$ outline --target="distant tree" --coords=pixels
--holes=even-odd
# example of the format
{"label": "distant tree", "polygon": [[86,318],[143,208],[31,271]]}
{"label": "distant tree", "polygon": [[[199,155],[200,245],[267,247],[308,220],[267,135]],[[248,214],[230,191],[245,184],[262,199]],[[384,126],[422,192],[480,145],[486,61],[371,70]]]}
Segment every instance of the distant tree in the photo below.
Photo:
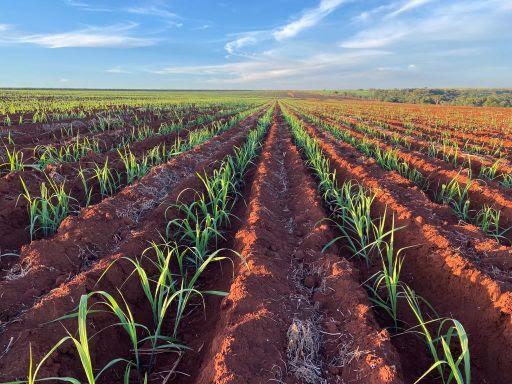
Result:
{"label": "distant tree", "polygon": [[443,89],[435,88],[431,89],[427,88],[389,89],[376,89],[372,88],[367,90],[360,89],[356,90],[339,90],[331,91],[331,93],[342,97],[376,100],[399,103],[414,103],[437,104],[459,105],[480,106],[489,106],[512,107],[512,89]]}

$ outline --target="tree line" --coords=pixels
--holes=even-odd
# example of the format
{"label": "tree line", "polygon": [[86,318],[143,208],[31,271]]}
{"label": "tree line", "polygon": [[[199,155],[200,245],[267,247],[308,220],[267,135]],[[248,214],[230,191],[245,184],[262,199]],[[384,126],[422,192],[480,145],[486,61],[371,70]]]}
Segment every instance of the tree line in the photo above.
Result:
{"label": "tree line", "polygon": [[404,103],[443,104],[454,105],[481,106],[504,107],[512,107],[512,89],[444,89],[422,88],[411,88],[407,89],[369,89],[324,91],[328,94],[351,98],[377,100],[389,102]]}

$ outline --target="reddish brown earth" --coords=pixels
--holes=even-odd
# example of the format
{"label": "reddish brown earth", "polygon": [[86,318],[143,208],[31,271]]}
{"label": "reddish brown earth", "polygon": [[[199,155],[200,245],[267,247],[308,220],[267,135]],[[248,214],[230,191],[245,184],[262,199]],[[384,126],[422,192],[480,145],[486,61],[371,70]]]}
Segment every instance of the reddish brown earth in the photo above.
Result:
{"label": "reddish brown earth", "polygon": [[339,180],[355,180],[376,192],[376,214],[382,215],[387,206],[387,216],[394,215],[397,226],[405,226],[396,237],[399,248],[413,246],[407,253],[404,266],[405,280],[414,289],[431,303],[441,316],[453,316],[464,324],[470,338],[472,362],[482,377],[476,378],[476,382],[487,382],[498,383],[505,382],[512,372],[512,365],[506,351],[512,347],[512,300],[510,270],[511,250],[484,237],[475,227],[459,225],[448,208],[431,202],[423,192],[395,172],[383,171],[374,161],[363,156],[351,146],[337,141],[331,136],[307,125],[309,133],[320,140],[321,147],[330,159]]}
{"label": "reddish brown earth", "polygon": [[[390,125],[390,129],[386,129],[370,123],[371,128],[379,132],[386,137],[386,142],[391,142],[392,138],[398,133],[400,133],[400,137],[408,142],[411,148],[416,151],[426,153],[430,143],[417,137],[413,134],[407,134],[408,129],[400,126]],[[496,162],[497,157],[482,155],[469,154],[462,149],[464,144],[450,138],[450,142],[459,144],[459,149],[458,153],[457,164],[461,166],[465,166],[469,163],[472,171],[474,175],[479,175],[482,168],[491,166]],[[507,174],[512,173],[512,164],[506,158],[502,158],[497,166],[498,174],[502,173]],[[333,118],[318,112],[318,116],[324,120],[341,126],[343,129],[347,129],[359,134],[362,132],[344,124],[336,123]],[[362,123],[354,118],[343,117],[344,120],[357,127]],[[431,132],[427,138],[433,138],[440,139],[442,131]],[[492,181],[486,180],[486,184],[499,189],[501,188],[500,184]],[[438,150],[442,149],[442,145],[436,145]],[[452,165],[449,162],[447,166]],[[440,153],[438,157],[442,157]]]}
{"label": "reddish brown earth", "polygon": [[[423,153],[415,151],[409,151],[405,149],[398,149],[377,140],[371,140],[384,150],[389,150],[394,149],[400,158],[404,160],[419,171],[430,180],[433,188],[431,195],[432,196],[439,185],[445,184],[449,183],[452,179],[457,178],[461,186],[465,186],[469,181],[467,174],[461,173],[460,170],[441,160],[432,159]],[[486,181],[481,183],[473,182],[469,190],[469,195],[472,205],[472,209],[480,209],[485,205],[491,206],[498,209],[502,212],[501,220],[504,228],[512,226],[512,199],[509,193],[494,183]],[[361,138],[364,136],[347,127],[341,127],[350,131],[353,136]],[[506,169],[507,173],[512,169]]]}
{"label": "reddish brown earth", "polygon": [[[232,242],[245,258],[246,263],[237,262],[232,281],[227,272],[216,276],[231,293],[209,315],[213,332],[204,334],[193,341],[194,327],[185,323],[186,338],[192,348],[204,342],[204,348],[195,357],[196,370],[184,364],[178,368],[192,375],[186,382],[208,382],[259,383],[265,378],[281,378],[288,383],[300,383],[287,361],[288,333],[293,321],[312,325],[319,338],[318,375],[331,383],[349,382],[372,383],[402,383],[400,361],[387,332],[379,328],[373,316],[366,294],[359,285],[359,272],[347,261],[331,253],[321,253],[321,248],[334,236],[327,224],[317,224],[325,216],[315,186],[290,138],[290,133],[281,116],[277,115],[251,183],[244,214]],[[165,208],[176,199],[176,193],[186,188],[198,188],[198,180],[191,170],[215,168],[214,159],[221,159],[245,138],[248,129],[239,128],[237,132],[228,132],[197,149],[153,170],[149,175],[117,195],[83,211],[79,217],[67,218],[53,239],[34,241],[24,258],[29,267],[25,275],[13,281],[18,293],[23,292],[9,307],[9,293],[2,298],[3,330],[0,336],[0,370],[5,380],[26,375],[27,344],[31,341],[36,361],[62,334],[62,324],[47,322],[73,309],[81,295],[94,289],[112,290],[122,284],[130,269],[126,262],[119,261],[98,284],[98,278],[112,261],[139,255],[150,240],[157,238],[157,230],[163,230]],[[70,345],[49,360],[40,373],[42,377],[80,374]],[[97,366],[128,349],[125,334],[110,332],[108,345],[97,339],[91,341]],[[144,322],[144,300],[136,282],[130,280],[123,285],[123,292]],[[99,251],[87,266],[71,259],[78,249],[90,247],[93,241]],[[102,329],[110,321],[98,315],[94,320],[94,329]],[[176,183],[169,174],[189,174]],[[205,279],[204,285],[217,288],[215,280]],[[166,195],[154,196],[154,190],[164,187]],[[121,206],[136,217],[118,212]],[[46,294],[41,287],[57,287]],[[63,325],[73,330],[71,321],[63,321]],[[244,126],[254,125],[254,116]],[[2,292],[10,292],[5,284]],[[166,368],[164,359],[159,366]],[[181,375],[176,382],[184,382]]]}
{"label": "reddish brown earth", "polygon": [[[216,117],[218,119],[231,115],[232,112],[215,108],[207,110],[200,110],[193,107],[178,114],[173,114],[169,117],[165,113],[161,116],[155,116],[151,113],[126,112],[118,117],[124,121],[123,127],[102,132],[92,132],[93,125],[98,120],[94,118],[74,121],[69,123],[62,123],[36,124],[32,129],[23,127],[10,129],[4,132],[0,132],[0,142],[4,144],[0,148],[0,162],[4,164],[6,157],[4,145],[11,149],[12,145],[7,142],[7,132],[10,132],[15,144],[15,148],[23,153],[23,160],[25,164],[30,164],[34,161],[34,151],[36,146],[52,145],[57,148],[71,144],[76,138],[77,133],[82,141],[86,138],[98,141],[100,155],[111,150],[128,139],[133,130],[137,131],[141,125],[154,132],[163,124],[175,123],[179,120],[183,126],[194,125],[195,119],[200,116]],[[0,167],[0,181],[5,177],[11,177]],[[68,128],[73,127],[72,135],[63,134]],[[138,126],[133,121],[135,115],[139,120]]]}
{"label": "reddish brown earth", "polygon": [[[278,103],[274,117],[259,158],[245,178],[245,187],[234,212],[237,218],[223,231],[225,238],[218,246],[238,251],[243,261],[226,250],[222,252],[233,260],[213,265],[198,282],[200,290],[225,290],[227,297],[207,296],[204,309],[199,299],[181,323],[181,340],[190,348],[181,358],[169,353],[159,356],[150,383],[307,383],[334,383],[413,383],[430,363],[421,342],[388,332],[389,323],[371,305],[363,284],[375,270],[352,260],[341,242],[322,253],[323,246],[339,234],[323,220],[328,215],[316,190],[318,186],[293,142]],[[23,245],[18,265],[0,279],[0,381],[26,378],[29,344],[37,362],[65,333],[63,327],[75,332],[75,320],[51,321],[73,310],[82,295],[99,289],[114,293],[119,286],[140,324],[151,322],[150,308],[135,278],[128,278],[133,269],[125,258],[136,259],[165,229],[165,219],[179,214],[167,208],[177,201],[191,202],[203,187],[196,173],[212,174],[222,159],[244,143],[250,129],[254,127],[263,110],[238,125],[190,151],[152,169],[148,175],[114,195],[65,219],[55,236]],[[395,172],[383,171],[374,161],[312,125],[305,125],[309,134],[318,139],[339,181],[356,180],[376,193],[374,216],[394,216],[397,226],[405,226],[395,237],[398,247],[407,247],[403,278],[406,283],[428,300],[442,316],[453,316],[462,322],[469,335],[472,364],[472,383],[505,383],[512,374],[509,352],[512,347],[512,250],[484,236],[477,228],[459,223],[449,208],[433,203],[425,193]],[[105,314],[95,314],[89,325],[91,335],[102,330],[89,341],[95,369],[116,357],[130,357],[130,345],[124,332],[111,326],[112,318]],[[44,364],[39,377],[71,376],[83,379],[74,347],[68,342]],[[98,383],[122,383],[122,369],[109,371]],[[62,164],[57,172],[72,172],[71,166]]]}
{"label": "reddish brown earth", "polygon": [[[301,383],[293,372],[303,367],[298,361],[295,370],[286,353],[291,338],[287,335],[293,324],[309,324],[318,332],[319,352],[317,362],[316,381],[324,379],[328,383],[350,382],[367,383],[401,383],[399,358],[391,346],[387,332],[379,329],[373,317],[365,292],[359,287],[358,273],[351,264],[332,253],[321,254],[321,249],[334,236],[327,225],[317,223],[326,216],[315,190],[315,184],[308,174],[295,147],[291,143],[290,133],[279,112],[272,126],[247,198],[248,206],[240,229],[235,233],[234,248],[244,257],[245,263],[239,262],[235,269],[235,276],[228,289],[230,293],[221,303],[220,313],[208,314],[208,322],[215,328],[204,337],[199,336],[192,345],[202,346],[201,351],[193,361],[195,367],[200,360],[200,370],[185,371],[191,374],[185,383],[259,383],[271,380],[289,383]],[[353,353],[358,357],[350,359]]]}
{"label": "reddish brown earth", "polygon": [[[510,152],[512,145],[512,141],[506,135],[504,130],[482,124],[479,124],[477,132],[472,132],[468,130],[462,130],[456,127],[429,116],[431,121],[427,122],[423,116],[418,115],[409,111],[405,118],[391,115],[386,115],[385,110],[389,108],[393,109],[393,103],[374,103],[370,102],[369,106],[379,104],[386,107],[380,110],[382,116],[376,116],[367,110],[361,110],[360,106],[354,109],[348,108],[346,115],[359,120],[363,120],[372,124],[374,123],[388,125],[393,129],[402,129],[407,121],[414,123],[414,132],[418,135],[425,137],[432,136],[439,137],[441,132],[445,131],[449,133],[452,140],[456,141],[462,146],[467,142],[486,147],[492,150],[492,140],[496,139],[503,143],[505,150]],[[497,110],[492,108],[489,110],[466,107],[437,106],[430,108],[435,108],[439,111],[444,109],[444,114],[448,115],[463,111],[470,114],[480,114],[484,115]],[[335,105],[331,103],[326,107],[332,111],[337,110]],[[412,104],[404,105],[406,109],[410,107],[418,109],[418,105]],[[420,109],[430,107],[421,106]],[[455,113],[454,109],[459,110]]]}
{"label": "reddish brown earth", "polygon": [[[348,130],[353,137],[361,139],[365,139],[377,145],[383,150],[392,150],[397,154],[399,158],[405,161],[415,168],[426,178],[430,181],[431,185],[429,195],[433,201],[440,185],[447,184],[453,179],[457,179],[461,186],[466,186],[470,181],[467,170],[463,172],[449,163],[436,159],[432,159],[422,152],[409,150],[402,148],[397,148],[376,139],[371,139],[352,128],[345,126],[340,126],[340,129]],[[512,197],[509,193],[510,191],[504,189],[496,183],[488,181],[482,182],[474,182],[473,180],[468,192],[471,203],[471,209],[477,211],[481,209],[485,206],[491,206],[501,211],[501,216],[500,220],[503,228],[512,227]],[[507,173],[512,170],[507,168]],[[509,234],[511,240],[512,234]]]}
{"label": "reddish brown earth", "polygon": [[[20,177],[24,180],[30,193],[33,197],[39,193],[39,186],[48,177],[56,181],[66,180],[66,187],[75,199],[73,206],[74,210],[85,205],[86,199],[83,189],[82,182],[78,172],[80,168],[84,169],[91,168],[97,164],[102,165],[108,159],[110,168],[122,173],[124,166],[115,148],[107,152],[98,154],[92,153],[73,163],[62,163],[48,166],[45,172],[26,170],[10,174],[0,179],[0,254],[11,252],[17,253],[22,245],[29,243],[30,239],[28,230],[29,222],[27,211],[27,205],[25,199],[19,197],[22,192]],[[131,144],[129,148],[138,159],[150,149],[159,145],[166,145],[167,149],[172,146],[177,138],[186,139],[189,132],[220,122],[224,122],[229,119],[229,115],[209,124],[190,126],[180,132],[154,136]],[[0,262],[1,269],[7,269],[12,261],[12,256]],[[102,198],[97,193],[93,198],[92,203],[98,203]],[[100,190],[92,181],[90,186],[95,191]]]}
{"label": "reddish brown earth", "polygon": [[[26,357],[26,347],[31,340],[36,347],[34,355],[39,356],[61,337],[60,324],[44,325],[44,333],[33,334],[41,325],[73,309],[81,295],[93,287],[101,274],[111,262],[123,256],[136,257],[148,246],[148,240],[159,240],[158,231],[165,230],[164,214],[167,207],[175,202],[180,192],[188,188],[198,188],[200,184],[195,172],[212,171],[216,166],[216,161],[223,158],[244,141],[249,128],[253,127],[258,115],[249,118],[233,129],[218,136],[198,147],[154,169],[139,182],[126,188],[116,196],[107,199],[92,207],[83,209],[78,217],[67,217],[53,238],[35,241],[23,248],[20,263],[19,274],[3,280],[0,284],[3,295],[0,305],[0,318],[5,329],[0,338],[0,350],[10,350],[0,361],[0,371],[12,377],[19,377],[25,373],[27,364],[13,362]],[[99,289],[110,287],[110,291],[115,291],[110,284],[118,284],[127,276],[126,265],[119,264],[119,274],[109,273]],[[66,374],[54,368],[48,368],[52,374]],[[115,353],[107,349],[105,353]],[[135,294],[134,303],[138,300]]]}
{"label": "reddish brown earth", "polygon": [[[93,115],[82,119],[74,119],[62,120],[57,122],[41,123],[27,123],[0,128],[0,139],[5,139],[10,133],[18,148],[23,148],[36,145],[55,144],[65,140],[70,137],[61,135],[64,131],[60,129],[69,129],[72,125],[74,134],[78,133],[82,136],[91,134],[90,130],[92,126],[97,120],[97,116],[110,115],[104,111],[96,111]],[[160,123],[170,120],[167,117],[161,118],[146,110],[142,111],[132,108],[111,113],[112,116],[122,118],[128,125],[136,117],[140,120],[153,127],[158,127]],[[185,112],[186,115],[199,113],[199,109],[189,108]]]}
{"label": "reddish brown earth", "polygon": [[[7,144],[7,138],[9,134],[16,144],[16,148],[23,151],[25,160],[30,159],[33,151],[34,146],[52,144],[56,146],[62,145],[72,137],[66,135],[66,130],[72,127],[73,135],[80,134],[80,137],[97,137],[101,143],[104,135],[105,145],[115,139],[110,137],[114,132],[119,136],[126,133],[126,128],[116,130],[113,132],[95,133],[90,131],[93,125],[98,119],[95,117],[86,117],[88,118],[46,123],[31,123],[0,129],[0,139]],[[127,111],[115,116],[122,118],[126,125],[137,115],[142,120],[154,122],[155,118],[150,114],[138,114],[134,111]],[[3,145],[0,149],[0,154],[4,154]]]}

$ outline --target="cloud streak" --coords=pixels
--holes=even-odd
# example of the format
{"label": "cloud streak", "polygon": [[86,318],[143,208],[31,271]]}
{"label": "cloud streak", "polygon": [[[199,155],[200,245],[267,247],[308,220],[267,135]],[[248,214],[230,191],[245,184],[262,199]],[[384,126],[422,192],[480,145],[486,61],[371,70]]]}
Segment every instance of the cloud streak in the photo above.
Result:
{"label": "cloud streak", "polygon": [[112,68],[105,70],[106,73],[117,74],[131,74],[132,72],[121,68],[119,67],[114,67],[116,68]]}
{"label": "cloud streak", "polygon": [[161,18],[176,20],[180,17],[176,13],[172,12],[167,9],[153,5],[143,7],[132,7],[126,8],[126,12],[134,14],[144,15],[151,16],[155,16]]}
{"label": "cloud streak", "polygon": [[3,43],[20,44],[32,44],[52,49],[63,48],[124,48],[145,47],[157,44],[157,39],[131,36],[128,32],[138,26],[135,22],[127,24],[119,24],[103,27],[90,26],[83,29],[68,32],[48,34],[31,34],[25,35],[17,33],[12,33],[3,39]]}
{"label": "cloud streak", "polygon": [[340,6],[349,0],[321,0],[319,4],[316,8],[305,10],[299,18],[284,25],[270,30],[251,31],[238,34],[237,38],[225,44],[225,49],[229,55],[236,55],[247,56],[247,54],[239,51],[244,47],[271,40],[279,42],[295,37],[303,31],[315,26]]}
{"label": "cloud streak", "polygon": [[388,18],[392,18],[413,10],[427,4],[432,2],[434,0],[408,0],[399,7],[399,8],[385,16]]}
{"label": "cloud streak", "polygon": [[341,5],[347,1],[345,0],[321,0],[319,6],[313,9],[305,11],[299,19],[291,22],[279,28],[273,32],[273,37],[278,41],[284,40],[295,36],[304,30],[313,27],[335,10]]}
{"label": "cloud streak", "polygon": [[95,12],[113,12],[114,10],[110,8],[104,7],[97,7],[93,6],[88,3],[82,1],[76,0],[65,0],[65,3],[69,6],[77,8],[84,11]]}
{"label": "cloud streak", "polygon": [[428,15],[420,18],[414,17],[405,17],[404,13],[430,2],[426,0],[414,0],[407,2],[395,11],[390,13],[379,22],[373,23],[371,27],[361,30],[351,37],[341,42],[339,47],[351,49],[363,49],[380,48],[394,46],[398,44],[409,43],[417,47],[426,42],[473,42],[488,39],[492,39],[499,35],[496,31],[503,27],[504,22],[502,13],[507,11],[503,7],[509,0],[492,0],[487,2],[475,1],[459,1],[448,3],[440,3],[431,9]]}
{"label": "cloud streak", "polygon": [[307,77],[314,78],[320,72],[327,72],[334,73],[356,67],[369,58],[389,55],[388,51],[372,50],[333,54],[319,54],[299,59],[291,59],[276,52],[266,55],[261,55],[255,60],[247,60],[231,63],[212,65],[170,66],[152,72],[161,75],[183,75],[198,78],[206,78],[206,82],[215,84],[254,85],[261,81],[280,80],[298,77]]}

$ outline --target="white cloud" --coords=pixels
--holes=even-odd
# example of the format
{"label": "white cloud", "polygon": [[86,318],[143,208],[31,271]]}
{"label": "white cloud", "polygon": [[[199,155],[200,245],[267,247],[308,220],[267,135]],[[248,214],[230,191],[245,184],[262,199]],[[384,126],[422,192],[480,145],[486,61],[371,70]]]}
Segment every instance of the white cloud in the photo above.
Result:
{"label": "white cloud", "polygon": [[69,82],[69,79],[65,78],[60,78],[59,81],[61,83],[65,83]]}
{"label": "white cloud", "polygon": [[126,9],[127,12],[135,14],[154,16],[171,19],[176,19],[180,17],[176,13],[172,12],[167,9],[153,5],[143,7],[130,7]]}
{"label": "white cloud", "polygon": [[403,13],[413,10],[433,1],[434,0],[408,0],[399,7],[399,8],[392,12],[387,15],[388,19],[389,18],[395,17]]}
{"label": "white cloud", "polygon": [[306,76],[313,79],[320,73],[330,72],[334,74],[357,66],[369,58],[381,56],[390,54],[385,51],[370,50],[364,51],[363,50],[339,54],[319,54],[299,59],[291,59],[281,55],[274,51],[267,55],[260,55],[254,60],[247,60],[234,63],[200,66],[195,65],[189,66],[175,66],[163,68],[153,72],[162,75],[183,75],[206,78],[202,81],[213,84],[256,84],[263,81],[272,80],[281,80],[289,78],[295,79],[299,77],[303,80]]}
{"label": "white cloud", "polygon": [[324,18],[346,1],[344,0],[321,0],[319,6],[313,9],[305,11],[299,19],[291,22],[277,29],[273,34],[274,38],[279,41],[296,36],[296,35],[306,29],[316,25]]}
{"label": "white cloud", "polygon": [[396,7],[396,3],[389,3],[391,4],[387,4],[381,5],[372,9],[363,11],[358,15],[352,18],[353,23],[354,22],[367,22],[373,19],[375,15],[390,11]]}
{"label": "white cloud", "polygon": [[116,68],[112,68],[105,70],[105,72],[115,74],[129,74],[133,72],[126,70],[119,67],[114,67]]}
{"label": "white cloud", "polygon": [[71,6],[76,7],[89,7],[89,4],[78,0],[65,0],[65,4],[66,3]]}
{"label": "white cloud", "polygon": [[368,30],[364,30],[356,35],[354,38],[346,40],[340,44],[340,47],[345,48],[361,49],[380,48],[390,45],[411,33],[410,29],[402,25],[390,25],[380,28],[372,28]]}
{"label": "white cloud", "polygon": [[339,47],[357,49],[381,48],[407,42],[417,46],[425,42],[467,42],[472,44],[483,39],[493,39],[498,35],[496,31],[504,28],[506,22],[503,9],[498,6],[511,0],[493,0],[485,2],[475,0],[458,1],[450,3],[440,3],[431,9],[428,15],[419,18],[415,17],[408,17],[404,14],[407,10],[426,4],[426,0],[408,1],[394,12],[388,14],[394,18],[384,17],[381,22],[375,22],[369,28],[361,30],[353,36],[341,42]]}
{"label": "white cloud", "polygon": [[96,7],[89,4],[89,3],[78,0],[64,0],[66,4],[72,7],[79,8],[80,10],[94,12],[112,12],[115,10],[114,9],[102,7]]}
{"label": "white cloud", "polygon": [[258,42],[258,36],[259,32],[249,32],[243,34],[235,40],[226,43],[224,47],[228,54],[231,55],[237,54],[240,49],[246,46],[253,45]]}
{"label": "white cloud", "polygon": [[349,0],[321,0],[319,5],[315,8],[303,11],[302,15],[300,18],[285,25],[272,30],[265,30],[246,32],[238,34],[237,38],[225,44],[225,49],[229,55],[235,55],[248,56],[246,53],[239,52],[243,47],[257,44],[264,41],[275,40],[280,42],[295,36],[304,30],[313,27],[337,8]]}
{"label": "white cloud", "polygon": [[131,23],[122,25],[121,24],[103,27],[96,27],[90,26],[84,29],[68,32],[49,34],[34,34],[30,35],[12,34],[0,40],[7,43],[18,43],[33,44],[49,48],[68,48],[72,47],[91,48],[124,48],[141,47],[153,45],[157,43],[155,39],[140,37],[133,37],[128,34],[129,30],[135,28],[138,24]]}
{"label": "white cloud", "polygon": [[396,66],[381,66],[376,68],[376,71],[381,72],[399,72],[412,71],[417,70],[417,66],[414,64],[409,64],[411,65],[403,66],[398,65]]}

